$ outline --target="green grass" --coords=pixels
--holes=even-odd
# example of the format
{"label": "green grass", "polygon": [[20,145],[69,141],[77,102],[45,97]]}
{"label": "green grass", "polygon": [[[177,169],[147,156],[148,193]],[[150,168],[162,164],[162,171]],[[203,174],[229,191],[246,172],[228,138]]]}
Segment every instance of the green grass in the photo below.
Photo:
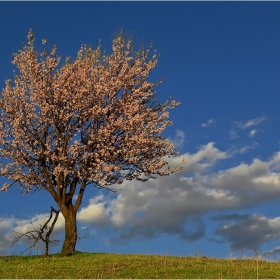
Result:
{"label": "green grass", "polygon": [[106,278],[146,278],[161,278],[168,279],[189,278],[198,279],[196,278],[235,279],[280,278],[280,263],[263,261],[253,259],[244,260],[218,259],[202,257],[180,257],[168,256],[146,255],[133,255],[90,253],[78,253],[71,256],[65,256],[53,255],[47,258],[43,256],[6,256],[0,257],[0,278],[42,279],[46,278],[67,279],[86,279],[93,278],[97,279]]}

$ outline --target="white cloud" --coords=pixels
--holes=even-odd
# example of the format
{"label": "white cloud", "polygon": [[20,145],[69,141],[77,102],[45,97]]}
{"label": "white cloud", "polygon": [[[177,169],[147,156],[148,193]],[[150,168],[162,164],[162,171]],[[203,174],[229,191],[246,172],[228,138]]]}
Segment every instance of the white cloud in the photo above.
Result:
{"label": "white cloud", "polygon": [[[46,222],[49,217],[49,213],[47,214],[38,214],[30,219],[17,219],[13,217],[7,218],[0,218],[0,251],[4,251],[12,248],[12,244],[14,239],[17,235],[16,233],[24,233],[38,227],[42,225]],[[57,239],[59,235],[64,229],[64,219],[61,213],[60,213],[54,229],[51,236],[50,240]],[[34,243],[34,240],[29,240],[23,236],[14,246],[15,249],[18,245],[22,245],[23,249],[27,248]],[[39,242],[40,246],[42,246],[42,242]]]}
{"label": "white cloud", "polygon": [[104,196],[101,194],[89,200],[89,205],[86,207],[81,208],[77,215],[77,220],[80,222],[91,224],[100,225],[106,225],[108,222],[108,215],[107,211],[105,207],[106,202],[102,201],[104,200]]}
{"label": "white cloud", "polygon": [[15,219],[14,217],[9,217],[11,218],[0,218],[0,251],[4,251],[11,246],[12,241],[14,237],[10,236],[12,235],[8,233],[13,225],[14,225]]}
{"label": "white cloud", "polygon": [[[262,122],[267,119],[266,116],[262,116],[264,117],[259,117],[248,121],[246,122],[235,122],[231,130],[229,131],[230,135],[230,139],[234,139],[239,138],[239,136],[237,132],[238,129],[244,129],[251,128],[251,127],[259,125]],[[264,130],[260,129],[253,128],[255,129],[251,129],[248,135],[248,136],[252,138],[256,136],[256,134]]]}
{"label": "white cloud", "polygon": [[258,130],[254,129],[249,132],[249,137],[254,137],[256,135],[257,131]]}
{"label": "white cloud", "polygon": [[[180,238],[187,240],[194,240],[203,236],[205,226],[201,216],[205,212],[227,209],[236,209],[250,206],[269,201],[280,195],[279,175],[270,171],[270,164],[256,159],[250,164],[243,163],[238,166],[212,174],[204,175],[200,173],[212,164],[206,165],[201,169],[199,163],[206,155],[211,158],[216,160],[226,158],[227,154],[213,147],[213,143],[209,143],[201,148],[197,153],[192,155],[187,154],[181,155],[186,159],[187,163],[183,170],[183,176],[177,175],[151,180],[144,184],[136,181],[126,182],[122,185],[122,192],[114,199],[109,202],[107,206],[107,212],[112,223],[120,235],[110,240],[111,242],[128,241],[133,237],[153,238],[158,236],[163,233],[176,235]],[[194,216],[196,228],[190,230],[185,228]],[[181,157],[173,158],[174,165],[181,161]],[[185,176],[194,172],[194,170],[198,170],[193,176]]]}
{"label": "white cloud", "polygon": [[244,146],[240,148],[236,149],[231,152],[231,156],[235,155],[236,154],[243,154],[251,150],[253,150],[257,148],[258,144],[256,141],[251,141],[253,142],[249,145]]}
{"label": "white cloud", "polygon": [[182,147],[185,141],[185,137],[184,132],[180,130],[176,130],[175,138],[170,140],[171,142],[172,140],[172,142],[176,148],[181,147]]}
{"label": "white cloud", "polygon": [[255,138],[256,134],[263,131],[262,129],[254,129],[249,132],[249,137],[253,138],[254,136]]}
{"label": "white cloud", "polygon": [[164,159],[167,161],[173,166],[177,166],[182,163],[182,159],[183,157],[186,161],[186,162],[183,166],[183,173],[185,173],[204,172],[208,167],[212,166],[218,161],[230,157],[230,155],[226,152],[219,151],[218,149],[214,147],[215,142],[210,142],[206,145],[201,146],[199,151],[193,154],[188,153],[182,154],[180,156]]}
{"label": "white cloud", "polygon": [[236,139],[239,137],[239,136],[236,131],[237,130],[230,130],[229,134],[230,132],[230,139],[233,139],[231,140]]}
{"label": "white cloud", "polygon": [[213,124],[215,123],[215,119],[211,118],[213,119],[209,119],[206,123],[202,123],[201,126],[202,127],[208,127]]}
{"label": "white cloud", "polygon": [[[188,160],[193,161],[183,169],[183,176],[174,175],[164,178],[149,181],[143,185],[141,182],[125,182],[122,186],[122,193],[112,200],[108,206],[111,214],[110,218],[112,222],[119,231],[119,236],[111,239],[111,242],[127,241],[133,237],[151,238],[159,236],[164,233],[178,236],[179,238],[188,239],[187,237],[194,236],[199,237],[203,236],[205,227],[204,223],[201,219],[201,215],[208,212],[248,207],[273,200],[277,197],[280,197],[280,179],[278,174],[270,170],[274,168],[269,163],[256,159],[250,164],[243,163],[235,167],[219,171],[221,172],[205,175],[199,172],[191,176],[185,176],[196,170],[201,170],[198,168],[199,160],[203,157],[197,156],[207,151],[206,146],[213,148],[212,143],[202,147],[198,153],[191,155],[187,158],[186,154],[181,156]],[[188,224],[191,217],[196,217],[196,229],[190,233]],[[215,154],[223,154],[218,149]],[[174,164],[178,159],[174,158]],[[226,153],[224,153],[222,158],[224,158]],[[190,237],[189,240],[195,240]]]}
{"label": "white cloud", "polygon": [[[266,251],[267,255],[271,256],[276,255],[280,256],[279,255],[280,251],[280,246],[275,247],[274,249],[270,250],[267,252]],[[278,259],[279,261],[279,258]]]}
{"label": "white cloud", "polygon": [[7,218],[9,219],[0,218],[0,231],[2,231],[8,228],[12,227],[13,223],[14,225],[14,220],[16,219],[12,218]]}
{"label": "white cloud", "polygon": [[277,171],[278,173],[280,170],[280,152],[276,152],[271,158],[269,162],[269,165],[272,166],[273,166],[273,170]]}
{"label": "white cloud", "polygon": [[[194,154],[187,153],[168,159],[169,163],[174,166],[181,164],[183,157],[187,161],[183,167],[181,175],[175,174],[148,181],[144,183],[134,180],[125,182],[118,187],[122,191],[107,198],[101,194],[89,200],[89,204],[79,211],[77,218],[84,225],[88,224],[100,229],[104,229],[108,226],[114,226],[116,236],[112,238],[107,242],[127,242],[135,237],[150,239],[166,234],[175,236],[188,241],[193,241],[204,236],[205,226],[203,215],[212,211],[218,211],[245,208],[269,202],[280,197],[280,176],[278,170],[280,170],[280,152],[274,154],[267,162],[256,158],[250,163],[242,163],[236,166],[210,173],[209,170],[219,161],[234,156],[228,152],[221,151],[211,142],[203,146]],[[0,245],[5,248],[11,229],[21,231],[27,228],[30,221],[11,218],[0,220]],[[36,215],[33,219],[34,224],[45,220],[49,214]],[[219,234],[227,238],[231,238],[228,231],[220,229]],[[62,220],[58,221],[59,228],[63,229],[63,217]],[[272,229],[271,223],[262,223]],[[264,220],[253,218],[260,222]]]}
{"label": "white cloud", "polygon": [[249,127],[255,126],[259,124],[265,120],[266,120],[266,116],[262,116],[264,117],[259,117],[248,121],[244,123],[245,122],[238,122],[234,123],[236,124],[238,128],[245,129]]}

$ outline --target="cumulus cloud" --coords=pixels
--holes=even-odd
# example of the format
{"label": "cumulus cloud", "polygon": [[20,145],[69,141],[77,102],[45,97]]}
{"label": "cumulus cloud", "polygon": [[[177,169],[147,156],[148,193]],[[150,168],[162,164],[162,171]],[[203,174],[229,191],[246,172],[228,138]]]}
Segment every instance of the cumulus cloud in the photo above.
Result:
{"label": "cumulus cloud", "polygon": [[[231,249],[245,249],[254,250],[258,249],[260,245],[267,242],[272,241],[280,237],[280,217],[270,219],[261,215],[256,214],[252,216],[245,215],[238,218],[236,222],[227,223],[221,226],[216,230],[216,234],[220,235],[231,244]],[[227,217],[228,221],[231,217]],[[235,220],[233,216],[234,221]]]}
{"label": "cumulus cloud", "polygon": [[[144,184],[137,182],[125,182],[122,186],[122,192],[115,199],[111,200],[108,206],[111,221],[115,228],[120,234],[116,237],[111,239],[110,242],[126,242],[135,237],[148,238],[154,238],[164,234],[174,235],[186,240],[193,240],[200,238],[204,235],[205,225],[201,218],[204,213],[208,213],[212,211],[245,208],[271,201],[280,196],[280,178],[278,174],[273,172],[272,162],[278,162],[275,157],[269,162],[265,162],[255,158],[251,164],[242,163],[238,166],[210,174],[205,175],[198,172],[193,174],[194,169],[199,170],[197,166],[202,157],[198,155],[208,150],[214,150],[212,143],[202,147],[198,153],[188,156],[194,162],[184,167],[181,177],[176,175],[149,181]],[[215,154],[219,156],[224,159],[227,154],[215,149]],[[196,217],[196,222],[191,221],[191,217]],[[184,153],[183,157],[187,159],[187,155]]]}
{"label": "cumulus cloud", "polygon": [[280,152],[276,152],[270,160],[269,163],[270,166],[274,166],[273,167],[274,170],[279,172],[280,170]]}
{"label": "cumulus cloud", "polygon": [[11,234],[9,234],[9,232],[11,228],[14,224],[15,222],[15,218],[13,217],[9,217],[11,218],[0,218],[0,251],[5,251],[10,245],[8,244],[11,244],[14,237],[11,236]]}
{"label": "cumulus cloud", "polygon": [[106,205],[106,201],[104,201],[104,195],[101,194],[89,200],[89,205],[86,207],[81,208],[77,215],[77,219],[78,221],[83,223],[92,224],[100,226],[104,226],[108,224],[108,214],[105,205]]}
{"label": "cumulus cloud", "polygon": [[[14,226],[13,230],[19,232],[25,232],[29,230],[32,230],[34,227],[37,228],[41,225],[42,225],[47,221],[49,217],[49,213],[45,213],[47,214],[38,214],[33,217],[29,220],[25,219],[19,220],[21,219],[16,219],[14,222]],[[63,229],[64,227],[64,220],[61,213],[60,213],[57,221],[55,226],[56,230]]]}
{"label": "cumulus cloud", "polygon": [[208,127],[213,124],[215,123],[215,119],[211,118],[213,119],[210,119],[206,122],[201,124],[201,127]]}
{"label": "cumulus cloud", "polygon": [[187,226],[182,234],[179,235],[179,238],[190,242],[196,241],[204,236],[206,226],[200,215],[193,215],[195,216],[190,216],[187,221]]}
{"label": "cumulus cloud", "polygon": [[[30,219],[17,219],[13,217],[4,218],[0,218],[0,251],[4,251],[11,248],[13,241],[17,235],[17,233],[24,233],[28,231],[35,229],[33,228],[38,228],[46,222],[49,217],[49,213],[47,214],[38,214]],[[52,231],[51,239],[57,239],[59,235],[63,232],[64,228],[64,219],[61,213],[60,213],[53,232]],[[29,240],[24,237],[18,241],[14,247],[19,246],[17,245],[22,245],[23,250],[33,244],[34,240]],[[38,243],[42,246],[41,242]]]}
{"label": "cumulus cloud", "polygon": [[203,172],[208,168],[213,165],[218,161],[230,157],[230,155],[226,152],[221,151],[215,147],[214,148],[215,143],[213,142],[209,142],[209,143],[200,147],[199,151],[193,154],[187,153],[185,153],[177,157],[168,158],[164,159],[169,162],[172,166],[176,166],[180,164],[181,164],[183,157],[186,161],[186,164],[184,164],[183,172],[186,173]]}
{"label": "cumulus cloud", "polygon": [[[267,162],[256,158],[248,163],[241,163],[234,167],[223,169],[213,172],[213,168],[217,162],[233,157],[232,153],[219,150],[212,141],[203,146],[195,153],[187,153],[167,159],[171,165],[175,166],[181,164],[183,157],[186,161],[181,173],[163,177],[143,183],[135,180],[125,182],[118,187],[121,191],[109,197],[101,194],[89,200],[89,203],[80,210],[77,216],[78,221],[84,225],[93,225],[97,229],[103,230],[109,227],[114,228],[115,237],[109,238],[108,242],[128,242],[133,238],[152,239],[164,235],[171,235],[186,241],[194,241],[204,236],[206,226],[203,215],[212,211],[232,210],[249,207],[272,201],[280,197],[280,152],[274,154]],[[244,231],[248,230],[244,221],[261,224],[274,232],[275,224],[279,225],[278,220],[268,221],[258,216],[251,217],[245,216],[219,217],[220,221],[227,219],[234,219],[233,225],[244,227]],[[0,244],[4,244],[8,237],[11,227],[20,231],[24,230],[29,221],[12,218],[0,220]],[[226,227],[219,227],[216,233],[231,242],[234,247],[242,245],[240,237],[236,242],[236,237],[232,236]],[[38,222],[47,219],[48,213],[34,216],[33,222]],[[252,241],[250,246],[254,246],[269,239],[257,237],[256,241]],[[57,224],[62,228],[63,220]],[[3,231],[2,228],[10,228],[10,230]]]}

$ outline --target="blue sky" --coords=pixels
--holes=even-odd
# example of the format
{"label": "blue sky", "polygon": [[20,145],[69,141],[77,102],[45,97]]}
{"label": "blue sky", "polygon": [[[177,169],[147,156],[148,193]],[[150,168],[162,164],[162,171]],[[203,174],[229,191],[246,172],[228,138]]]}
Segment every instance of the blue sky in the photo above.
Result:
{"label": "blue sky", "polygon": [[[79,235],[84,236],[87,227],[91,238],[78,241],[77,249],[95,252],[189,255],[197,254],[225,258],[232,252],[233,256],[239,256],[241,250],[248,255],[257,250],[277,258],[280,250],[280,218],[279,214],[280,184],[279,98],[280,88],[280,2],[71,2],[0,2],[0,35],[1,41],[0,64],[0,81],[3,89],[5,79],[13,76],[12,54],[21,48],[31,27],[38,42],[47,37],[49,45],[56,43],[58,53],[64,56],[75,56],[82,43],[97,46],[100,38],[107,52],[111,50],[111,37],[121,29],[133,33],[136,46],[144,42],[147,47],[151,40],[160,54],[158,66],[150,76],[155,81],[164,76],[164,83],[157,88],[158,101],[165,101],[169,94],[183,103],[169,113],[174,124],[165,131],[163,135],[173,141],[181,155],[170,160],[174,165],[184,157],[187,161],[181,174],[162,178],[144,183],[129,181],[120,186],[121,192],[112,194],[91,188],[87,189],[78,218]],[[7,193],[0,193],[0,249],[3,254],[17,253],[27,246],[25,240],[11,248],[12,230],[23,231],[29,227],[31,219],[34,225],[45,222],[50,205],[56,206],[48,193],[44,192],[22,196],[17,185]],[[63,238],[63,221],[60,217],[54,237]],[[52,247],[52,252],[60,251],[60,247]],[[0,183],[5,184],[5,178],[1,178]]]}

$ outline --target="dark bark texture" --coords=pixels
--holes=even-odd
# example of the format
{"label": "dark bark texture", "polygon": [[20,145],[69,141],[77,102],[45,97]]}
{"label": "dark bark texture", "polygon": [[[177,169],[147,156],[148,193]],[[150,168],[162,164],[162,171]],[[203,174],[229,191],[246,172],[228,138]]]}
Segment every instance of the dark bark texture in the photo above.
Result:
{"label": "dark bark texture", "polygon": [[68,210],[62,212],[65,219],[65,237],[61,252],[61,254],[72,254],[75,250],[76,243],[77,239],[77,233],[76,216],[76,212],[72,210],[68,209]]}

